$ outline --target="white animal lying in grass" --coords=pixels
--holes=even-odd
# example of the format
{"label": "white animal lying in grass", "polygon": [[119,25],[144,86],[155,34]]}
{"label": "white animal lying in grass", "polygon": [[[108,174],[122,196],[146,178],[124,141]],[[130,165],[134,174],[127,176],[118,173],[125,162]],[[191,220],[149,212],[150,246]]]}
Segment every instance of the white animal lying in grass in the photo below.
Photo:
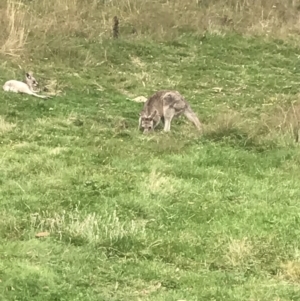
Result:
{"label": "white animal lying in grass", "polygon": [[49,96],[39,95],[35,93],[38,91],[34,91],[34,87],[38,87],[38,83],[36,80],[33,76],[32,72],[27,72],[25,75],[25,82],[14,80],[10,80],[5,83],[3,87],[3,90],[9,92],[22,93],[32,95],[41,98],[49,98]]}

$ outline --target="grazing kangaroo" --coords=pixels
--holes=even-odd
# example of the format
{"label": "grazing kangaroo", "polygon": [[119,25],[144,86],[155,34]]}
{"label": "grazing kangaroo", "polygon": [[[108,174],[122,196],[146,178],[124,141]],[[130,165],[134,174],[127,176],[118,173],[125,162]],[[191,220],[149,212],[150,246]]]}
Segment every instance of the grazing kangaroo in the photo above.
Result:
{"label": "grazing kangaroo", "polygon": [[36,90],[35,92],[33,88],[38,86],[38,82],[37,81],[33,76],[32,72],[26,72],[25,75],[25,82],[14,80],[10,80],[5,83],[3,87],[3,90],[9,92],[22,93],[32,95],[36,97],[43,98],[49,98],[49,96],[40,95],[36,94]]}
{"label": "grazing kangaroo", "polygon": [[172,118],[183,114],[196,126],[199,131],[201,130],[201,124],[197,116],[191,108],[189,104],[185,99],[178,91],[168,90],[161,90],[152,95],[145,103],[143,108],[140,114],[139,123],[139,129],[143,129],[144,134],[154,130],[154,129],[159,123],[161,119],[164,123],[164,131],[170,131],[171,124]]}

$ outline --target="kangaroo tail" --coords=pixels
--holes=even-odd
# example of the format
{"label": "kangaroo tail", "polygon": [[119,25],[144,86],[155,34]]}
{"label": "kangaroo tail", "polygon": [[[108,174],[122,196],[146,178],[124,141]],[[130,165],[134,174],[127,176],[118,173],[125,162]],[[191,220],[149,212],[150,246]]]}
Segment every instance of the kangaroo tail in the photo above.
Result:
{"label": "kangaroo tail", "polygon": [[192,110],[190,106],[188,106],[185,111],[184,114],[197,128],[199,130],[203,129],[202,128],[201,122],[199,120],[197,116],[193,110]]}

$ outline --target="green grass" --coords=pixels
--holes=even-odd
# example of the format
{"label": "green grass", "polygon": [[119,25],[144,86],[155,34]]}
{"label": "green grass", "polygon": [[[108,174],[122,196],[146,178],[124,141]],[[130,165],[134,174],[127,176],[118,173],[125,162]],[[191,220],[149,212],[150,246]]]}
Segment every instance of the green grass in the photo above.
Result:
{"label": "green grass", "polygon": [[[300,299],[299,191],[300,171],[300,150],[289,131],[275,128],[267,130],[262,126],[262,113],[272,118],[275,105],[286,107],[298,100],[300,49],[283,42],[231,35],[217,36],[209,35],[203,40],[196,36],[184,35],[172,42],[158,43],[148,40],[105,41],[101,44],[88,45],[92,62],[81,62],[79,49],[71,53],[37,53],[31,67],[43,85],[50,79],[56,79],[63,92],[60,96],[46,101],[18,94],[0,92],[0,239],[0,299],[4,301],[89,300],[237,300],[291,301]],[[151,94],[157,89],[176,88],[188,99],[207,129],[202,137],[183,117],[173,121],[170,134],[163,133],[161,127],[153,135],[144,136],[137,130],[138,114],[142,106],[125,98]],[[21,71],[14,75],[14,63],[0,65],[2,83],[13,76],[22,77]],[[38,240],[34,235],[41,231],[50,231],[50,236]],[[238,119],[229,118],[236,111]]]}

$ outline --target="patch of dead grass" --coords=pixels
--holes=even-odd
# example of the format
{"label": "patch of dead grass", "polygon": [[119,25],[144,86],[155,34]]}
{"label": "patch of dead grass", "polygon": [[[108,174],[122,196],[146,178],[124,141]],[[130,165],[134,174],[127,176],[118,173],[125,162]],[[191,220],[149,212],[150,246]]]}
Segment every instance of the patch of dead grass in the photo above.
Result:
{"label": "patch of dead grass", "polygon": [[131,61],[136,67],[140,68],[144,68],[145,66],[145,64],[139,57],[135,56],[130,56]]}
{"label": "patch of dead grass", "polygon": [[63,92],[63,88],[67,87],[65,86],[67,85],[58,84],[58,81],[55,79],[50,79],[52,80],[47,80],[45,85],[44,87],[44,91],[46,91],[48,95],[53,96],[58,96],[62,94]]}
{"label": "patch of dead grass", "polygon": [[296,283],[300,283],[300,261],[297,261],[291,260],[281,264],[281,270],[279,276],[282,279],[290,281]]}
{"label": "patch of dead grass", "polygon": [[268,113],[262,114],[260,122],[260,131],[267,134],[273,134],[278,135],[279,133],[283,134],[287,134],[294,138],[298,143],[300,138],[300,102],[296,103],[293,103],[287,107],[280,106],[276,106],[273,110],[269,111]]}
{"label": "patch of dead grass", "polygon": [[16,126],[17,125],[6,121],[5,121],[4,117],[0,116],[0,134],[4,134],[13,130]]}
{"label": "patch of dead grass", "polygon": [[205,128],[205,132],[209,133],[210,132],[221,132],[228,131],[235,127],[240,127],[243,123],[244,120],[239,112],[231,110],[227,110],[229,111],[222,112],[215,117]]}
{"label": "patch of dead grass", "polygon": [[224,110],[222,113],[222,111],[217,115],[211,119],[208,123],[204,125],[204,132],[203,130],[204,135],[210,138],[218,140],[227,137],[234,137],[237,139],[250,139],[253,134],[250,124],[249,120],[242,116],[242,114],[236,111],[232,110]]}
{"label": "patch of dead grass", "polygon": [[141,187],[142,192],[143,192],[147,191],[148,193],[155,194],[168,195],[173,193],[176,191],[176,187],[174,186],[176,183],[175,179],[173,179],[169,177],[164,175],[158,171],[156,167],[155,167],[151,170],[150,174],[144,177]]}
{"label": "patch of dead grass", "polygon": [[225,257],[227,261],[231,266],[235,267],[243,265],[252,255],[253,253],[253,248],[251,244],[246,237],[242,239],[231,239],[228,245],[228,249]]}
{"label": "patch of dead grass", "polygon": [[15,143],[13,147],[16,148],[29,148],[33,145],[31,143],[24,141],[22,142]]}
{"label": "patch of dead grass", "polygon": [[211,119],[208,123],[204,125],[204,135],[213,139],[223,139],[228,137],[256,144],[262,144],[282,140],[282,143],[300,142],[300,102],[296,102],[289,105],[282,105],[282,106],[271,104],[269,109],[259,115],[254,117],[249,115],[245,116],[238,112],[229,109],[222,111]]}
{"label": "patch of dead grass", "polygon": [[106,214],[101,216],[94,213],[86,214],[81,213],[76,210],[71,212],[66,212],[56,213],[51,215],[47,212],[30,214],[30,222],[31,226],[34,231],[46,231],[57,234],[60,238],[67,237],[71,239],[81,238],[92,244],[98,243],[108,239],[113,240],[122,238],[128,235],[146,235],[146,220],[126,221],[121,221],[116,211],[111,214]]}
{"label": "patch of dead grass", "polygon": [[26,24],[25,18],[29,17],[26,10],[26,6],[20,2],[10,0],[6,0],[6,9],[0,10],[0,24],[3,31],[2,35],[0,35],[0,40],[2,45],[0,48],[0,53],[11,56],[19,56],[23,50],[28,36],[28,28]]}
{"label": "patch of dead grass", "polygon": [[67,148],[63,147],[56,147],[49,150],[49,152],[50,155],[58,155],[63,152],[67,150]]}

